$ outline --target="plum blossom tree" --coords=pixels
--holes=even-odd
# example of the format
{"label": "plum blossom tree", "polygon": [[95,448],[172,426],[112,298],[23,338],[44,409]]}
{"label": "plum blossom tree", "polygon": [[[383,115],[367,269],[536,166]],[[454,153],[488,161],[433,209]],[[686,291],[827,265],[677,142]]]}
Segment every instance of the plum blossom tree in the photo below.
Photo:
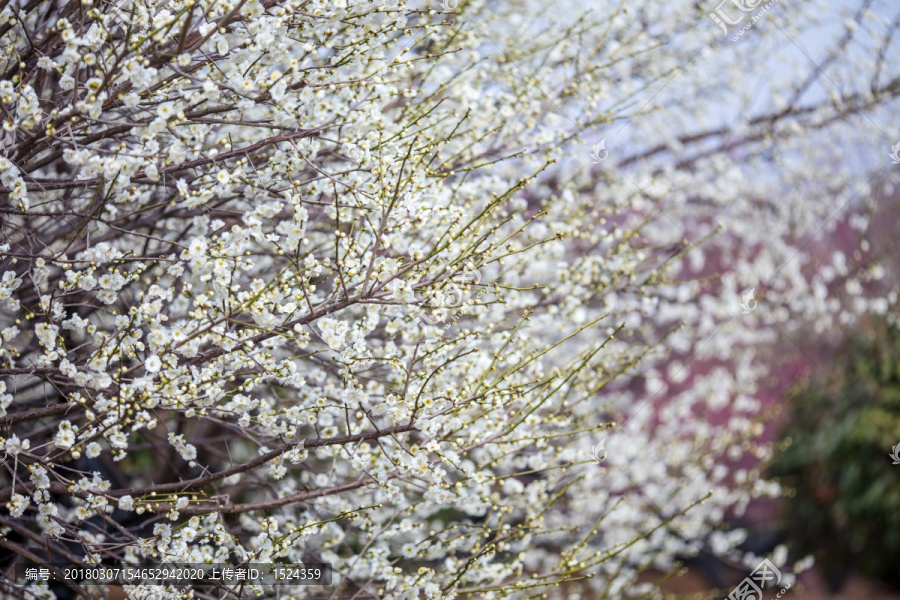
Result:
{"label": "plum blossom tree", "polygon": [[[739,564],[742,532],[721,530],[727,511],[740,514],[754,498],[780,493],[753,468],[728,468],[745,455],[765,460],[758,395],[768,375],[765,349],[776,339],[872,313],[895,315],[898,289],[886,239],[867,241],[895,181],[884,131],[900,94],[893,22],[863,1],[821,55],[795,54],[807,32],[832,19],[818,2],[797,1],[771,10],[733,43],[723,37],[708,8],[692,2],[600,2],[589,12],[572,3],[271,0],[24,0],[0,4],[2,147],[0,154],[0,416],[2,453],[0,543],[8,558],[79,563],[331,563],[333,586],[232,586],[236,595],[344,598],[562,597],[578,588],[605,599],[653,592],[635,579],[645,569],[673,570],[679,557],[708,551]],[[95,597],[98,588],[4,581],[3,595],[20,598],[72,593]],[[167,588],[163,596],[226,597],[225,589]],[[753,286],[761,305],[749,316],[740,312],[741,293]],[[762,57],[784,65],[760,90],[746,85],[771,67]],[[607,437],[608,457],[598,462],[590,450]],[[603,138],[607,154],[592,162],[590,149]],[[843,251],[834,241],[839,225],[849,227]]]}

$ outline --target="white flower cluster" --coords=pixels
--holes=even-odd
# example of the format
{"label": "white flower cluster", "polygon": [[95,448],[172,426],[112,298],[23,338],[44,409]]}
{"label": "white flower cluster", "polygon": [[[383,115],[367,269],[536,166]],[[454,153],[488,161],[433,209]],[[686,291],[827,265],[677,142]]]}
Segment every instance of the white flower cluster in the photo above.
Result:
{"label": "white flower cluster", "polygon": [[[754,499],[780,494],[758,467],[772,449],[760,441],[774,342],[877,314],[897,317],[898,275],[888,253],[892,223],[879,217],[898,177],[883,166],[883,143],[871,123],[889,123],[900,86],[892,49],[828,55],[828,75],[784,57],[789,72],[767,81],[766,100],[747,81],[767,74],[762,56],[782,60],[783,33],[761,21],[735,45],[720,48],[719,28],[689,0],[594,3],[466,2],[455,12],[422,2],[351,0],[82,0],[76,12],[46,1],[0,11],[2,140],[0,161],[0,451],[7,466],[0,478],[0,537],[16,528],[23,541],[3,548],[63,557],[76,545],[87,555],[131,561],[333,563],[337,590],[393,600],[471,596],[525,598],[539,593],[621,598],[646,568],[666,569],[699,547],[726,556],[742,541],[742,532],[719,532],[726,517],[743,514]],[[786,34],[797,37],[824,18],[818,1],[799,7]],[[603,164],[593,164],[587,137],[608,130]],[[887,31],[891,23],[863,10],[859,31]],[[249,588],[269,597],[306,595],[312,588]],[[756,287],[760,307],[741,316],[741,292]],[[598,467],[590,449],[606,437],[608,456]],[[855,149],[859,160],[843,161],[835,140]],[[837,83],[833,98],[806,91]]]}

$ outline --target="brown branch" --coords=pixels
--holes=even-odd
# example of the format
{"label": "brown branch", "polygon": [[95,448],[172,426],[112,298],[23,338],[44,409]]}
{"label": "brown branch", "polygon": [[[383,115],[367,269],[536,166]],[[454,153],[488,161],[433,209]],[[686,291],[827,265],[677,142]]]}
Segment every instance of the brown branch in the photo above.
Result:
{"label": "brown branch", "polygon": [[[168,167],[159,170],[160,174],[175,172],[244,155],[269,145],[280,142],[309,137],[318,137],[321,133],[321,127],[316,129],[302,130],[268,138],[256,143],[225,153],[218,155],[214,158],[207,158],[197,159]],[[29,179],[38,184],[44,190],[94,187],[106,181],[101,176],[88,179],[69,181],[50,181],[34,178]],[[145,172],[141,171],[131,176],[132,181],[146,177]]]}
{"label": "brown branch", "polygon": [[[125,495],[140,496],[156,493],[182,492],[220,480],[236,474],[245,472],[260,466],[297,446],[300,442],[290,442],[282,445],[245,463],[218,472],[188,480],[161,484],[155,484],[134,488],[112,490],[105,496],[112,497],[120,497]],[[352,435],[314,440],[304,442],[304,448],[314,448],[335,445],[342,445],[380,438],[381,437],[414,430],[414,424],[408,423],[403,425]],[[14,492],[32,494],[33,485],[19,482],[14,491],[11,486],[0,491],[0,502],[6,502]],[[58,482],[50,483],[50,493],[86,498],[89,492],[83,491],[78,492],[70,491],[66,485]]]}
{"label": "brown branch", "polygon": [[[31,562],[41,564],[47,564],[47,561],[34,554],[27,549],[13,542],[0,538],[0,546],[4,547],[27,559]],[[65,579],[62,572],[51,565],[47,565],[59,581],[74,591],[82,598],[91,598],[92,596],[83,588],[77,584]]]}
{"label": "brown branch", "polygon": [[60,404],[58,405],[9,414],[7,416],[0,418],[0,424],[7,426],[17,423],[37,419],[48,416],[52,416],[66,413],[70,409],[75,407],[69,404]]}
{"label": "brown branch", "polygon": [[[285,497],[261,502],[241,504],[227,504],[191,505],[179,511],[180,514],[193,515],[201,515],[216,512],[224,514],[232,514],[271,509],[306,500],[335,494],[360,488],[376,480],[369,478],[365,478],[344,484],[316,490],[295,493]],[[395,477],[399,474],[393,473],[388,478]]]}

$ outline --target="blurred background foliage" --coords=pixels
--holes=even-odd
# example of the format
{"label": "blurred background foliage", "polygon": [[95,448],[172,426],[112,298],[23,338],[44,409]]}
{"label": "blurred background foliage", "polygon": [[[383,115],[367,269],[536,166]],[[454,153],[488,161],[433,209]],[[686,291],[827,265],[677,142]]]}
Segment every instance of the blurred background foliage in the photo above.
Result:
{"label": "blurred background foliage", "polygon": [[881,321],[872,321],[849,336],[832,359],[828,374],[793,396],[790,402],[790,413],[781,434],[780,447],[769,472],[786,487],[782,524],[790,539],[792,553],[797,558],[812,554],[832,589],[837,589],[853,570],[900,588],[900,465],[893,465],[890,455],[893,446],[900,444],[900,329]]}

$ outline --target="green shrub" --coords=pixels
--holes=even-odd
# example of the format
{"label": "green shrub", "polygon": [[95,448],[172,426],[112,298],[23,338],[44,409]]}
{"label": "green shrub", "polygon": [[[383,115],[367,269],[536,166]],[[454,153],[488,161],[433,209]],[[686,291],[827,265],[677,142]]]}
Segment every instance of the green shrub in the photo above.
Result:
{"label": "green shrub", "polygon": [[900,442],[900,330],[875,322],[848,343],[849,352],[837,354],[825,381],[816,383],[794,397],[791,403],[791,416],[782,434],[781,448],[770,471],[789,490],[784,512],[784,527],[791,536],[792,550],[798,555],[814,554],[822,572],[833,585],[838,585],[852,569],[900,586],[900,468],[889,457],[892,447]]}

